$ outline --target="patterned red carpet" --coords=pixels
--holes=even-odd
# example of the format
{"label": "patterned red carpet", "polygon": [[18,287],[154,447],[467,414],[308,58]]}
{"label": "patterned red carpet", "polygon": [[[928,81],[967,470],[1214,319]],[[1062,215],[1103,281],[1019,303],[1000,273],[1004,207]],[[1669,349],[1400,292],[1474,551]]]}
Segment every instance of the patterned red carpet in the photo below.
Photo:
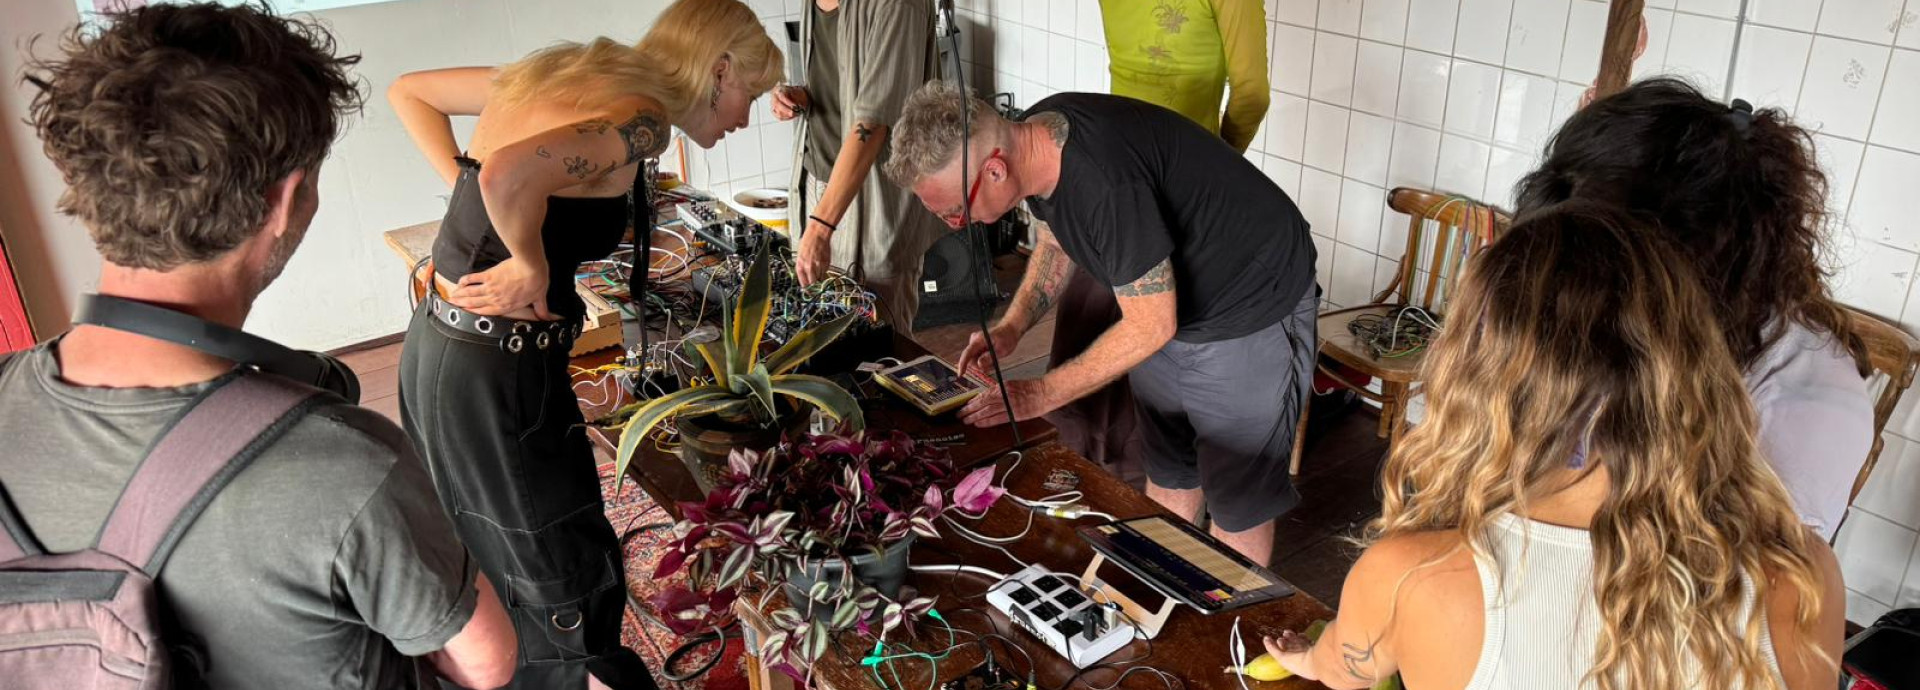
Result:
{"label": "patterned red carpet", "polygon": [[[652,575],[671,535],[670,528],[649,528],[670,522],[671,518],[633,482],[627,482],[614,493],[611,463],[599,466],[607,517],[618,534],[631,535],[626,541],[625,556],[630,604],[622,635],[623,644],[637,652],[647,663],[662,688],[672,690],[745,690],[748,686],[740,660],[741,646],[737,640],[730,640],[725,657],[703,676],[682,682],[670,681],[664,674],[664,659],[680,642],[675,635],[658,622],[657,614],[647,602],[657,593],[680,577],[655,582]],[[713,657],[710,645],[700,653],[691,655],[679,664],[679,670],[695,669]],[[637,616],[635,608],[646,613]]]}

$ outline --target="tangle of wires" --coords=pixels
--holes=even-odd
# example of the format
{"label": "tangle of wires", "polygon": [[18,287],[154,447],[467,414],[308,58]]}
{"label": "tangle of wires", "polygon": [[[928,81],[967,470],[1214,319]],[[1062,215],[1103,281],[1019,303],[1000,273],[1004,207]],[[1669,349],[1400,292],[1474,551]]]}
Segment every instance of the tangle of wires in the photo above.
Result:
{"label": "tangle of wires", "polygon": [[1382,314],[1357,314],[1348,325],[1348,329],[1376,359],[1405,357],[1424,351],[1442,329],[1440,318],[1424,309],[1412,306],[1397,306]]}

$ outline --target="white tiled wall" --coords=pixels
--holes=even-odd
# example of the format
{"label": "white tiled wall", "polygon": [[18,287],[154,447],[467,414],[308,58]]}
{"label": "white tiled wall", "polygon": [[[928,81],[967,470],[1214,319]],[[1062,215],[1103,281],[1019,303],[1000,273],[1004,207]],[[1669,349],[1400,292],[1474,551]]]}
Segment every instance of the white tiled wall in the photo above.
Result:
{"label": "white tiled wall", "polygon": [[[1920,229],[1902,214],[1920,173],[1920,0],[1750,0],[1731,81],[1731,94],[1762,106],[1783,108],[1816,133],[1815,142],[1830,183],[1829,206],[1834,218],[1830,264],[1834,271],[1832,284],[1840,298],[1855,307],[1900,321],[1910,333],[1920,331],[1920,284],[1914,277],[1920,261]],[[1920,606],[1920,482],[1920,413],[1910,392],[1890,421],[1878,467],[1849,515],[1837,545],[1849,589],[1849,619],[1866,624],[1893,607]]]}
{"label": "white tiled wall", "polygon": [[[795,122],[779,122],[772,115],[769,96],[755,101],[749,128],[728,135],[711,149],[703,150],[686,141],[684,155],[686,179],[698,186],[725,197],[739,191],[762,187],[786,188],[789,184],[793,160],[793,147],[797,129]],[[743,0],[755,8],[779,48],[784,51],[788,44],[783,23],[789,20],[798,20],[807,0]],[[662,156],[662,168],[671,171],[679,168],[684,153],[676,147]]]}
{"label": "white tiled wall", "polygon": [[[1604,0],[1267,0],[1272,106],[1248,156],[1294,198],[1311,224],[1320,259],[1316,271],[1332,305],[1363,302],[1387,282],[1403,248],[1406,217],[1384,209],[1385,190],[1404,185],[1460,193],[1510,208],[1514,183],[1537,165],[1546,140],[1576,108],[1596,73],[1608,8]],[[1648,0],[1648,48],[1634,68],[1636,78],[1665,73],[1688,78],[1717,98],[1742,97],[1762,107],[1783,107],[1811,129],[1831,186],[1833,287],[1845,302],[1920,330],[1920,227],[1899,203],[1920,181],[1920,0],[1746,0],[1743,20],[1740,0]],[[1022,106],[1063,90],[1104,91],[1107,77],[1098,3],[1093,0],[960,0],[972,24],[970,57],[986,91],[1011,91]],[[1890,424],[1882,460],[1842,532],[1838,547],[1849,584],[1849,617],[1864,624],[1893,606],[1920,606],[1920,405],[1910,393]]]}

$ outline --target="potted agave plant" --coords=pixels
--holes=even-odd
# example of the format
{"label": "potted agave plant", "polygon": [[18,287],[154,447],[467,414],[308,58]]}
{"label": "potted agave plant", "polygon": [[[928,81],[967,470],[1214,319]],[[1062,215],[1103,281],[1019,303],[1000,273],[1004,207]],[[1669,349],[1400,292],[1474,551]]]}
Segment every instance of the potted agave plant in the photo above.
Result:
{"label": "potted agave plant", "polygon": [[693,344],[712,382],[685,388],[617,411],[611,419],[626,418],[616,456],[616,476],[623,477],[646,436],[663,421],[672,417],[680,434],[679,453],[702,490],[711,490],[726,466],[729,453],[737,449],[764,450],[804,431],[815,408],[853,431],[864,428],[864,420],[856,399],[832,382],[821,377],[791,372],[842,334],[858,315],[852,313],[795,334],[780,347],[762,358],[761,347],[771,310],[771,283],[766,243],[762,243],[752,260],[733,304],[723,305],[722,337]]}
{"label": "potted agave plant", "polygon": [[684,504],[676,540],[653,574],[657,580],[687,570],[687,584],[671,587],[653,600],[670,627],[683,634],[724,623],[731,615],[731,605],[742,587],[784,592],[789,605],[767,614],[773,628],[758,650],[769,665],[805,682],[802,672],[826,650],[831,634],[850,629],[881,638],[898,628],[910,634],[916,618],[931,611],[934,601],[926,596],[901,600],[901,587],[908,569],[907,553],[915,537],[938,538],[937,520],[952,513],[981,516],[1005,491],[994,486],[992,465],[961,475],[945,452],[895,432],[881,436],[830,434],[804,437],[765,452],[741,451],[730,456],[728,471],[704,502]]}

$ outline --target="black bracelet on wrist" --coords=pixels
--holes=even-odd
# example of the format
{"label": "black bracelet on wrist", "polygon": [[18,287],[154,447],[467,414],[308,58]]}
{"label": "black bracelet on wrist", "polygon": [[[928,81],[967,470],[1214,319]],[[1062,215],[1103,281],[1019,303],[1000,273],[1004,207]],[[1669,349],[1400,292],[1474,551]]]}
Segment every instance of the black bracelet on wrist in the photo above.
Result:
{"label": "black bracelet on wrist", "polygon": [[837,224],[829,222],[816,215],[811,215],[807,216],[809,220],[819,223],[827,227],[831,231],[837,231]]}

